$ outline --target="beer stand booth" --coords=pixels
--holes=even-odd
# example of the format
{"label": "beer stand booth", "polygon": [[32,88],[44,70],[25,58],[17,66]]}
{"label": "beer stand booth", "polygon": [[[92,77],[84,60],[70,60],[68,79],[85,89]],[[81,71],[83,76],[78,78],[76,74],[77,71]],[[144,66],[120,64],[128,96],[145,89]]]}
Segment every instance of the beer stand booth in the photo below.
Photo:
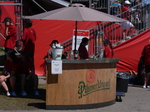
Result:
{"label": "beer stand booth", "polygon": [[[86,60],[77,59],[69,60],[71,59],[57,60],[46,59],[47,66],[47,70],[46,95],[46,109],[49,110],[55,110],[55,109],[59,110],[78,109],[88,109],[101,107],[110,105],[115,103],[116,95],[116,63],[120,60],[117,58],[106,58],[101,59],[84,59]],[[52,73],[53,69],[58,70],[59,68],[59,64],[61,69],[62,66],[62,74]],[[53,68],[54,64],[57,68]]]}

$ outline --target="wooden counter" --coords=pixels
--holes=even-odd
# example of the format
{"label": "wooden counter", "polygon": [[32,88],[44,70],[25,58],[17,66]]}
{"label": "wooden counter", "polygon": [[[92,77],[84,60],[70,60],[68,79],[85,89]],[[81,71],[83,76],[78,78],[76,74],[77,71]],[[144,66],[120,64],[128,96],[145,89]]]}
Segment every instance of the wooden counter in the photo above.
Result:
{"label": "wooden counter", "polygon": [[60,110],[67,109],[81,109],[96,108],[104,106],[107,106],[115,103],[116,93],[116,63],[120,60],[116,58],[109,59],[111,58],[107,59],[97,60],[62,60],[62,74],[51,74],[51,60],[47,60],[47,75],[46,96],[46,109],[51,110],[58,109],[56,110],[62,109]]}

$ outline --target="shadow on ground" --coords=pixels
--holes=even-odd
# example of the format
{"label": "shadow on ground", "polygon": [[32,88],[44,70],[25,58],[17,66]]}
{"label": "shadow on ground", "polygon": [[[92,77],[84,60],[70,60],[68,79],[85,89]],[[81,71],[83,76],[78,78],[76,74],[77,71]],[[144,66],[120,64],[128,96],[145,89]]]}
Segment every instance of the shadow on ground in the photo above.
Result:
{"label": "shadow on ground", "polygon": [[33,106],[39,109],[46,109],[46,103],[29,103],[28,106]]}
{"label": "shadow on ground", "polygon": [[[39,89],[40,96],[38,96],[38,97],[31,94],[28,98],[36,99],[40,99],[41,100],[46,101],[46,90],[44,89]],[[37,108],[38,109],[46,109],[46,103],[28,103],[28,106]]]}

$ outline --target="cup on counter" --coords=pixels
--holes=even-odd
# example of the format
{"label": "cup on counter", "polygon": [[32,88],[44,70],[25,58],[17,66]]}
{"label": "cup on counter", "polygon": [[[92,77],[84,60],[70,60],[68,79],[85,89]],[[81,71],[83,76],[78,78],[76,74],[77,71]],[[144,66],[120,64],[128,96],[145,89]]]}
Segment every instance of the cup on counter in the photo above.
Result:
{"label": "cup on counter", "polygon": [[57,60],[61,60],[62,58],[62,56],[63,48],[52,48],[52,59]]}

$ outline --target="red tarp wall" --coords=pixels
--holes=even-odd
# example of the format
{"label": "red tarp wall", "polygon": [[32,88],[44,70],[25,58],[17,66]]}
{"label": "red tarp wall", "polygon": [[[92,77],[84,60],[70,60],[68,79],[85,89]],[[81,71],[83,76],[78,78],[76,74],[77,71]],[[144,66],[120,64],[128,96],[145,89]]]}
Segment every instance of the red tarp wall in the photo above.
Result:
{"label": "red tarp wall", "polygon": [[114,57],[116,58],[120,58],[120,60],[117,65],[117,71],[126,71],[133,70],[137,71],[138,67],[139,60],[141,56],[142,51],[144,47],[144,46],[148,44],[148,40],[150,40],[150,29],[146,31],[129,40],[127,40],[127,41],[123,43],[118,45],[119,46],[114,47]]}
{"label": "red tarp wall", "polygon": [[[52,40],[56,39],[57,40],[61,43],[73,37],[73,31],[75,28],[75,22],[71,21],[60,21],[38,20],[33,20],[33,26],[37,33],[37,39],[35,44],[36,48],[35,53],[35,61],[36,73],[39,75],[45,75],[45,71],[44,73],[45,67],[45,60],[43,59],[46,54],[47,54],[49,47],[50,49],[49,44],[50,44]],[[78,30],[86,30],[92,27],[97,25],[97,22],[78,22]]]}

